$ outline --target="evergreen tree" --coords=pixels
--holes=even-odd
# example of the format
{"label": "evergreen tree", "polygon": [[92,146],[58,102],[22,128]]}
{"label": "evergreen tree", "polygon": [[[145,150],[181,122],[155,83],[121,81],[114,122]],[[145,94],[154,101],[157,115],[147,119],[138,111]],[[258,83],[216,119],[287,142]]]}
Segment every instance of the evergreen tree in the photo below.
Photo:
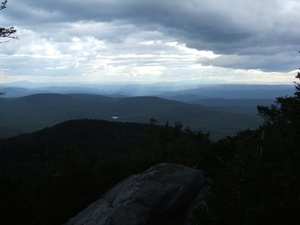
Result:
{"label": "evergreen tree", "polygon": [[270,107],[266,106],[258,106],[258,111],[264,120],[263,124],[257,130],[240,132],[234,137],[219,141],[219,147],[234,154],[228,154],[232,158],[227,158],[222,168],[220,168],[211,192],[205,199],[206,204],[202,204],[195,212],[194,224],[237,224],[242,225],[255,224],[259,225],[268,224],[299,224],[300,218],[299,214],[300,208],[300,153],[299,149],[300,143],[300,85],[296,82],[296,91],[292,97],[278,97],[274,103]]}
{"label": "evergreen tree", "polygon": [[[17,39],[19,38],[13,35],[15,34],[17,30],[13,27],[6,28],[0,27],[0,37],[3,38],[10,38]],[[8,6],[6,6],[7,2],[7,0],[5,0],[0,7],[0,10],[4,9]],[[1,41],[0,43],[2,43]]]}

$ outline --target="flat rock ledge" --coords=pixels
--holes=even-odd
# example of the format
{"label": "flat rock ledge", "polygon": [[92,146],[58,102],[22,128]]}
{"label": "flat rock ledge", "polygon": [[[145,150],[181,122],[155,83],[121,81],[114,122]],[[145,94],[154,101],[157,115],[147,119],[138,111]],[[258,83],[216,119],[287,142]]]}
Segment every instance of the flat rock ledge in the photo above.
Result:
{"label": "flat rock ledge", "polygon": [[109,191],[99,200],[93,203],[73,218],[68,221],[67,225],[141,225],[158,218],[164,218],[184,209],[192,202],[195,197],[205,186],[205,178],[202,171],[180,165],[172,164],[162,163],[152,167],[146,171],[142,173],[130,176],[118,184]]}

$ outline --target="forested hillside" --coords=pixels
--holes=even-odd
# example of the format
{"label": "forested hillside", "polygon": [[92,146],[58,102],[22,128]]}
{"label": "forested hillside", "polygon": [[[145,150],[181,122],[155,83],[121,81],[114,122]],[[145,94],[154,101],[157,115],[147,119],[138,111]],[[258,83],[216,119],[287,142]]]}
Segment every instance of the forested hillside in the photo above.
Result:
{"label": "forested hillside", "polygon": [[[211,142],[206,134],[184,130],[181,124],[177,123],[173,126],[168,125],[162,126],[156,125],[153,119],[150,124],[125,123],[94,120],[72,120],[31,134],[21,135],[0,141],[1,174],[0,179],[0,209],[2,213],[1,224],[40,224],[62,224],[89,204],[97,199],[106,191],[118,182],[131,174],[140,172],[147,169],[151,166],[161,162],[171,162],[195,167],[201,160]],[[13,216],[17,210],[18,217]]]}
{"label": "forested hillside", "polygon": [[206,205],[201,205],[195,213],[194,224],[235,224],[239,225],[244,224],[256,224],[260,225],[269,224],[276,224],[280,225],[285,224],[299,224],[300,218],[300,153],[299,149],[300,143],[299,139],[300,133],[300,85],[297,84],[295,93],[293,97],[280,97],[269,107],[259,105],[258,110],[264,121],[259,129],[240,132],[235,136],[224,139],[219,141],[219,150],[218,157],[222,160],[223,164],[222,169],[218,171],[211,193],[206,198]]}
{"label": "forested hillside", "polygon": [[182,102],[147,96],[146,97],[116,98],[98,95],[84,94],[37,94],[19,98],[1,98],[0,101],[0,138],[10,137],[22,133],[32,132],[71,119],[95,119],[112,120],[113,117],[116,121],[131,122],[148,123],[150,118],[156,118],[161,125],[165,124],[168,120],[171,124],[179,121],[194,130],[202,130],[211,134],[211,138],[215,140],[226,136],[235,134],[236,131],[249,128],[252,129],[257,128],[261,121],[256,112],[217,107],[210,107],[201,105],[182,103]]}

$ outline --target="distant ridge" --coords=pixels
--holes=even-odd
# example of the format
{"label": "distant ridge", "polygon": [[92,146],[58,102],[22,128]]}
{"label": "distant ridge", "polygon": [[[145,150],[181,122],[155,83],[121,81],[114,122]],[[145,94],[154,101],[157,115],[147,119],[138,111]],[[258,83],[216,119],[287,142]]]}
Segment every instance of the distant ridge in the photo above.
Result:
{"label": "distant ridge", "polygon": [[194,101],[200,99],[214,98],[231,99],[259,99],[266,98],[275,99],[276,97],[287,96],[292,96],[295,91],[295,85],[215,85],[217,86],[201,87],[193,89],[182,90],[174,92],[172,91],[161,94],[161,96],[167,98],[181,101],[188,102]]}
{"label": "distant ridge", "polygon": [[259,105],[268,106],[274,103],[274,99],[265,98],[257,99],[232,99],[214,98],[210,98],[208,99],[198,99],[191,102],[189,103],[194,104],[199,104],[212,107],[222,107],[232,109],[245,111],[250,112],[257,112],[257,106]]}
{"label": "distant ridge", "polygon": [[210,132],[213,139],[235,134],[236,131],[249,128],[255,128],[260,124],[260,119],[254,112],[242,112],[238,110],[226,109],[218,107],[210,107],[201,105],[189,104],[177,101],[151,96],[122,98],[113,98],[99,95],[79,94],[38,94],[17,98],[2,98],[0,102],[0,126],[8,128],[1,130],[0,137],[10,137],[6,134],[11,134],[13,130],[19,130],[19,133],[30,132],[38,130],[48,126],[52,126],[61,122],[72,119],[81,119],[86,118],[91,119],[114,120],[128,122],[148,123],[151,118],[155,118],[162,124],[167,122],[174,123],[179,121],[195,130],[201,130],[205,132]]}
{"label": "distant ridge", "polygon": [[273,99],[280,96],[291,95],[294,93],[295,88],[294,84],[276,85],[230,84],[220,84],[196,86],[197,85],[187,85],[183,83],[174,83],[140,84],[91,84],[69,83],[62,84],[40,83],[33,83],[24,81],[26,82],[19,82],[7,84],[0,84],[0,91],[7,90],[7,97],[20,97],[36,93],[58,93],[62,94],[79,93],[93,94],[111,96],[117,95],[122,97],[135,96],[159,96],[187,102],[201,98],[271,98]]}

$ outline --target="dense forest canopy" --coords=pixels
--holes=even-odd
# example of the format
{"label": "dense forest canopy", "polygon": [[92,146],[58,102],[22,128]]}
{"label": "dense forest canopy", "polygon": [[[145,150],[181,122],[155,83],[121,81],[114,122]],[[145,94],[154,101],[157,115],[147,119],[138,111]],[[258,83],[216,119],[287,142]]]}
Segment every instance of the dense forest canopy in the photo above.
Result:
{"label": "dense forest canopy", "polygon": [[[4,224],[62,224],[92,202],[96,200],[105,192],[115,184],[126,177],[134,173],[139,173],[160,162],[171,162],[195,167],[205,155],[211,143],[208,138],[208,134],[204,134],[200,132],[193,132],[178,122],[172,126],[167,123],[163,126],[158,126],[153,118],[149,124],[127,123],[84,119],[68,121],[32,134],[26,134],[0,141],[0,157],[1,161],[0,168],[0,207],[4,215],[1,219]],[[13,213],[19,211],[19,216],[14,218]]]}
{"label": "dense forest canopy", "polygon": [[262,106],[258,106],[258,112],[263,117],[264,121],[258,130],[248,130],[240,132],[235,136],[219,141],[221,156],[226,162],[218,172],[211,192],[206,198],[206,205],[202,205],[195,212],[194,224],[204,224],[208,225],[213,224],[256,224],[260,225],[267,224],[299,224],[300,218],[299,214],[300,206],[300,154],[299,150],[300,142],[299,138],[300,134],[300,86],[297,82],[296,87],[296,91],[293,97],[278,97],[275,102],[270,107]]}

